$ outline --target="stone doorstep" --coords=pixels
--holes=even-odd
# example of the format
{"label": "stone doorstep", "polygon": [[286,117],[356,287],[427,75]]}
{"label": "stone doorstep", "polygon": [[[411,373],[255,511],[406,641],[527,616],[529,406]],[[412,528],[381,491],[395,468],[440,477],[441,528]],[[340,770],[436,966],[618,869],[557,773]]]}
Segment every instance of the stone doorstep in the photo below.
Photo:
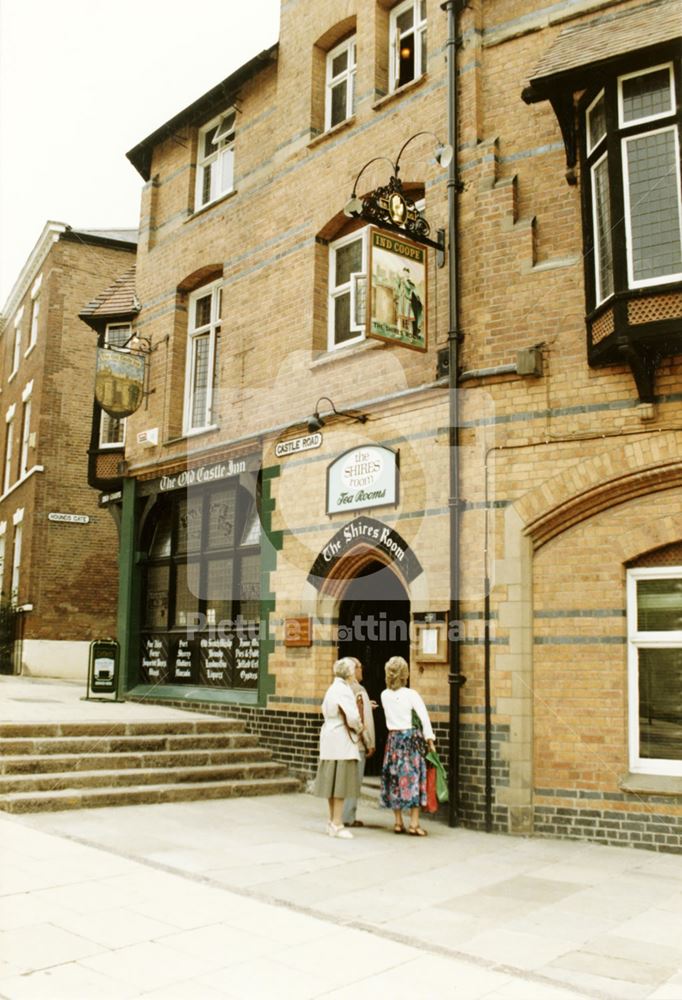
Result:
{"label": "stone doorstep", "polygon": [[11,775],[0,779],[0,795],[32,791],[52,791],[94,787],[112,787],[238,779],[265,778],[286,775],[286,765],[271,761],[252,763],[240,762],[222,766],[210,765],[206,766],[177,768],[133,769],[99,770],[45,774],[40,776],[31,774]]}
{"label": "stone doorstep", "polygon": [[0,797],[0,810],[12,813],[23,812],[52,811],[110,806],[142,804],[251,796],[284,794],[300,791],[300,783],[295,779],[287,777],[272,777],[272,778],[215,782],[184,783],[177,785],[149,785],[140,787],[96,789],[78,792],[71,789],[49,792],[11,793]]}
{"label": "stone doorstep", "polygon": [[216,732],[243,731],[243,724],[239,719],[222,718],[213,720],[176,720],[125,722],[117,721],[44,723],[0,723],[0,740],[7,738],[67,737],[96,735],[116,735],[121,736],[152,735],[208,734]]}
{"label": "stone doorstep", "polygon": [[269,761],[272,755],[269,750],[256,747],[237,747],[230,749],[208,750],[161,751],[153,753],[120,753],[46,755],[0,756],[0,775],[25,774],[46,774],[56,772],[90,770],[133,769],[192,766],[225,765],[234,762],[245,763]]}
{"label": "stone doorstep", "polygon": [[0,761],[4,755],[67,754],[71,753],[82,754],[135,751],[140,752],[192,749],[219,749],[227,747],[252,747],[257,745],[257,736],[242,732],[232,732],[228,731],[207,734],[153,735],[145,736],[89,735],[69,737],[46,737],[35,739],[0,739]]}

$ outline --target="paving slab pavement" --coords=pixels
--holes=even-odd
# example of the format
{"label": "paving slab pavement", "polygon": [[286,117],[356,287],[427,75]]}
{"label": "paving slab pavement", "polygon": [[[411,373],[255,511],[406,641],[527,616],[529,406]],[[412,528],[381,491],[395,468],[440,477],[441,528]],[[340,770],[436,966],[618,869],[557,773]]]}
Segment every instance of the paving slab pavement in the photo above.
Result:
{"label": "paving slab pavement", "polygon": [[169,719],[182,720],[197,718],[215,719],[215,716],[187,712],[180,709],[144,703],[94,699],[85,700],[86,688],[85,683],[10,675],[0,675],[0,722],[25,723],[81,722],[104,721],[130,722],[149,721]]}
{"label": "paving slab pavement", "polygon": [[[682,1000],[682,859],[678,856],[569,841],[515,838],[447,827],[426,818],[427,839],[393,835],[390,814],[364,799],[360,815],[367,825],[349,842],[325,836],[325,803],[306,794],[292,795],[0,816],[0,996],[9,1000],[154,997],[170,1000],[280,998],[419,998],[437,995],[458,1000],[546,1000],[593,997],[605,1000]],[[0,678],[0,718],[15,721],[67,721],[66,711],[86,712],[80,719],[118,718],[118,709],[142,711],[135,718],[190,717],[158,706],[82,704],[76,686]]]}
{"label": "paving slab pavement", "polygon": [[425,819],[428,839],[393,835],[387,812],[366,801],[361,805],[365,825],[350,842],[325,836],[324,803],[308,794],[124,807],[0,817],[0,996],[8,998],[155,997],[374,998],[384,992],[394,998],[439,996],[468,1000],[555,1000],[590,997],[612,1000],[682,1000],[682,861],[676,856],[565,841],[519,839],[448,827]]}

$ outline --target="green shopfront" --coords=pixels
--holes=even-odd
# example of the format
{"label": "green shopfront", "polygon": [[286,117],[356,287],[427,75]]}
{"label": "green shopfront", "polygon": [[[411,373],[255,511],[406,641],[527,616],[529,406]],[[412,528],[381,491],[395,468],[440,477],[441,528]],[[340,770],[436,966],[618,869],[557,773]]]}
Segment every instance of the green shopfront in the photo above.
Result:
{"label": "green shopfront", "polygon": [[[120,596],[131,625],[125,651],[127,686],[157,696],[190,699],[255,701],[258,695],[261,642],[261,525],[259,513],[260,456],[245,456],[180,470],[148,481],[127,481],[128,492],[135,486],[135,500],[123,505],[122,562],[126,559],[126,518],[134,511],[134,553],[128,553],[130,587]],[[122,563],[122,582],[126,574]]]}

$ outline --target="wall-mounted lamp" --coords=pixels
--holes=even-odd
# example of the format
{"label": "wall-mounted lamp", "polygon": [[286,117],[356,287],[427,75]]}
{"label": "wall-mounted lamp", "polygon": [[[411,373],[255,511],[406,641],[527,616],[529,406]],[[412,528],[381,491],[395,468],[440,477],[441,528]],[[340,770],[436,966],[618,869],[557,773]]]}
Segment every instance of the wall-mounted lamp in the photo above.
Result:
{"label": "wall-mounted lamp", "polygon": [[338,411],[330,398],[326,397],[320,397],[315,406],[315,410],[312,416],[307,419],[307,428],[310,433],[314,433],[318,431],[325,425],[326,421],[320,414],[320,405],[324,400],[331,406],[331,412],[326,416],[345,416],[364,424],[368,419],[367,415],[350,410],[344,410]]}
{"label": "wall-mounted lamp", "polygon": [[134,353],[148,355],[158,348],[158,344],[152,348],[152,343],[150,339],[146,337],[142,337],[135,331],[128,340],[117,349],[124,350]]}

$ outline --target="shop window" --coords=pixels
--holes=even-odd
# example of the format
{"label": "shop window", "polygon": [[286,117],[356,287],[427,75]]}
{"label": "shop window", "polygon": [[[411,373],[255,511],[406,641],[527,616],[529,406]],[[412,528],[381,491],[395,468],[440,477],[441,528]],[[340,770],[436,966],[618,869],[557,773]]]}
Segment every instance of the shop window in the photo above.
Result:
{"label": "shop window", "polygon": [[365,335],[366,276],[367,264],[367,228],[354,232],[331,243],[329,247],[328,316],[328,349],[333,350],[363,340]]}
{"label": "shop window", "polygon": [[418,78],[426,72],[427,44],[426,0],[405,0],[390,11],[389,26],[390,49],[389,54],[390,89],[395,90]]}
{"label": "shop window", "polygon": [[194,291],[189,298],[189,313],[183,430],[185,434],[195,433],[213,427],[214,400],[218,367],[217,363],[221,324],[221,280]]}
{"label": "shop window", "polygon": [[[162,649],[166,681],[228,687],[256,687],[257,677],[257,656],[260,615],[260,528],[253,481],[247,474],[244,481],[232,481],[170,494],[157,501],[152,516],[144,585],[143,644],[147,650]],[[256,658],[255,675],[243,666]],[[143,655],[143,671],[150,658]],[[143,680],[160,680],[152,674]]]}
{"label": "shop window", "polygon": [[588,104],[584,117],[585,176],[587,180],[586,218],[587,244],[590,257],[591,308],[598,306],[615,293],[667,284],[682,280],[682,201],[681,197],[679,119],[672,62],[617,76],[605,85]]}
{"label": "shop window", "polygon": [[628,570],[629,713],[630,770],[635,773],[682,775],[682,565],[632,569]]}
{"label": "shop window", "polygon": [[[100,425],[99,444],[101,448],[121,447],[125,440],[125,419],[116,419],[101,409],[100,418]],[[103,346],[123,350],[132,338],[132,327],[130,323],[108,324],[105,331]]]}
{"label": "shop window", "polygon": [[232,191],[234,187],[234,152],[236,112],[233,108],[221,115],[199,130],[198,143],[198,156],[195,199],[195,211],[203,207]]}
{"label": "shop window", "polygon": [[326,59],[325,123],[325,129],[330,129],[352,116],[355,110],[356,37],[352,35],[329,52]]}

